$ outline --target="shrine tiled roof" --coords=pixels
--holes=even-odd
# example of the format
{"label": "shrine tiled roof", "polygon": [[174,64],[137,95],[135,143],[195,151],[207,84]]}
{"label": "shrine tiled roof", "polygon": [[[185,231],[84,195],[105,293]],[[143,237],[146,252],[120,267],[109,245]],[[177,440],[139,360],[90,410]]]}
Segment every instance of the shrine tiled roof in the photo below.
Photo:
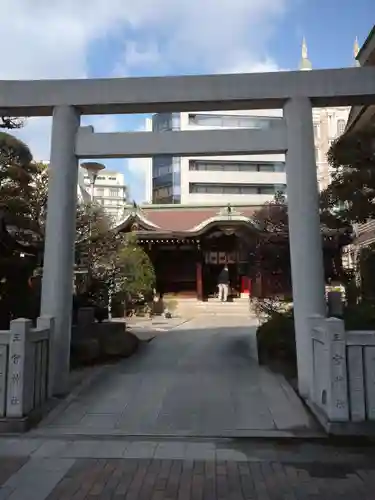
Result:
{"label": "shrine tiled roof", "polygon": [[239,217],[250,220],[255,211],[259,209],[259,206],[228,206],[222,206],[168,205],[146,205],[142,206],[134,206],[129,208],[125,215],[124,221],[119,227],[126,227],[131,218],[134,223],[136,218],[143,229],[158,232],[187,232],[192,231],[199,226],[204,225],[204,222],[220,217],[230,220],[231,217]]}
{"label": "shrine tiled roof", "polygon": [[[221,209],[226,207],[206,207],[202,208],[188,207],[180,208],[157,209],[143,208],[143,212],[147,219],[162,229],[170,231],[187,231],[191,230],[205,221],[217,216]],[[242,207],[244,208],[235,207],[237,212],[246,217],[251,217],[257,207]]]}

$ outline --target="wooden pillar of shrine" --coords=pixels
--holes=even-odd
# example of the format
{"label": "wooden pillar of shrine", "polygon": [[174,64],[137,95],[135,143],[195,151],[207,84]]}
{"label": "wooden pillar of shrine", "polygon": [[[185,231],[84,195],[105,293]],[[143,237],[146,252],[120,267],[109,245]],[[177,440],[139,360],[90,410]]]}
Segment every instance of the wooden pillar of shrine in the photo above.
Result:
{"label": "wooden pillar of shrine", "polygon": [[203,266],[201,261],[196,262],[196,283],[197,295],[197,299],[201,301],[203,300]]}
{"label": "wooden pillar of shrine", "polygon": [[258,272],[256,276],[254,285],[254,296],[260,298],[263,296],[263,277],[261,272]]}

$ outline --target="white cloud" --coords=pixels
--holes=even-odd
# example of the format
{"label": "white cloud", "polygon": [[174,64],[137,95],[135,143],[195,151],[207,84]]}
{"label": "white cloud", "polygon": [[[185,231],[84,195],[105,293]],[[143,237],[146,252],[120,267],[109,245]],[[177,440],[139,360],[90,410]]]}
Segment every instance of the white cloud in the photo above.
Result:
{"label": "white cloud", "polygon": [[[109,47],[117,47],[118,54],[107,52],[114,66],[105,70],[105,74],[100,73],[106,61],[95,61],[96,73],[106,76],[114,73],[118,75],[193,72],[233,72],[275,70],[278,66],[267,54],[267,42],[275,24],[293,0],[108,0],[1,0],[0,28],[3,41],[7,40],[7,47],[2,52],[2,62],[0,66],[0,79],[81,78],[89,77],[88,61],[96,58],[89,49],[111,39],[114,43]],[[38,118],[28,120],[26,128],[16,133],[29,144],[35,158],[44,159],[49,157],[50,131],[50,118]],[[115,116],[89,119],[98,129],[115,130],[117,121]],[[139,172],[143,169],[136,166],[132,171]]]}
{"label": "white cloud", "polygon": [[1,0],[0,26],[3,40],[8,40],[9,50],[2,51],[1,79],[87,77],[87,52],[92,42],[97,42],[108,36],[116,35],[123,40],[126,51],[124,62],[134,66],[152,61],[164,59],[173,69],[173,65],[202,63],[208,68],[214,68],[220,65],[227,65],[240,54],[254,62],[261,58],[264,46],[273,24],[293,0],[205,0],[106,0],[63,0]]}
{"label": "white cloud", "polygon": [[220,68],[218,72],[223,74],[238,73],[255,73],[270,72],[279,71],[280,69],[276,62],[270,58],[266,58],[257,62],[253,62],[247,61],[245,57],[240,57],[234,61],[228,66],[224,66]]}
{"label": "white cloud", "polygon": [[[50,148],[52,120],[50,117],[37,117],[33,118],[29,118],[26,122],[26,126],[21,129],[11,132],[24,141],[30,147],[32,155],[36,161],[48,160],[50,156]],[[96,132],[111,132],[117,130],[117,117],[113,115],[102,115],[97,116],[85,116],[82,120],[82,125],[93,125]]]}

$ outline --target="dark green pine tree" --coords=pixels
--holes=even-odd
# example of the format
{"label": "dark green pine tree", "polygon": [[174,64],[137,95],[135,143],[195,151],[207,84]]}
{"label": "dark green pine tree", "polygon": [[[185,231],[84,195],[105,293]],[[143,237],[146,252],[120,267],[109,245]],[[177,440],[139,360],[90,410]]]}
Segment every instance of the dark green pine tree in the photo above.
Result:
{"label": "dark green pine tree", "polygon": [[333,171],[332,182],[322,194],[321,205],[324,216],[329,219],[333,217],[344,223],[360,223],[375,217],[375,127],[371,127],[365,130],[355,133],[350,133],[342,136],[332,144],[328,154],[328,161]]}
{"label": "dark green pine tree", "polygon": [[0,320],[1,328],[6,328],[10,320],[14,317],[28,314],[27,299],[29,295],[28,280],[36,264],[37,254],[35,232],[36,225],[32,210],[32,203],[34,192],[34,186],[33,182],[36,168],[32,161],[32,156],[30,150],[24,143],[8,133],[0,132]]}

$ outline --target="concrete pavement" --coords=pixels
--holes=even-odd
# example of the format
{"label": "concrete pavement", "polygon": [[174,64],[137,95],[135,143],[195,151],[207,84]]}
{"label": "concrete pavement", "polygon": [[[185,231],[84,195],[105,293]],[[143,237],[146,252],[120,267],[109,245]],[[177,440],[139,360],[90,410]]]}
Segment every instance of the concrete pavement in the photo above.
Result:
{"label": "concrete pavement", "polygon": [[283,377],[257,365],[255,338],[256,323],[254,319],[222,316],[218,318],[203,317],[184,323],[168,332],[164,332],[149,343],[145,343],[134,357],[105,368],[98,377],[53,412],[31,433],[35,436],[103,436],[210,437],[319,435],[319,429],[295,393]]}

